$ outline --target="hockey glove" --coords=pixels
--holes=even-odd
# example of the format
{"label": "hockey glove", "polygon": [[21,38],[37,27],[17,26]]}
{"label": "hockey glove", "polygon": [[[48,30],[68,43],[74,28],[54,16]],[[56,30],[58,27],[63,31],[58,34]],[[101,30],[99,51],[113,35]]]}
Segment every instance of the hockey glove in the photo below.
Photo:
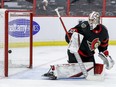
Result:
{"label": "hockey glove", "polygon": [[100,52],[98,56],[101,58],[106,66],[106,69],[110,70],[114,65],[114,61],[111,56],[110,57],[108,51],[103,51],[105,52]]}

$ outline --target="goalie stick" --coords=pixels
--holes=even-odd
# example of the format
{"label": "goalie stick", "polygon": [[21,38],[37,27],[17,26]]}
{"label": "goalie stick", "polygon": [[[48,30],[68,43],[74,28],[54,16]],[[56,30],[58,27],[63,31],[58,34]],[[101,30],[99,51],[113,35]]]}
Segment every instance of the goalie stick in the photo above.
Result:
{"label": "goalie stick", "polygon": [[58,8],[55,9],[55,10],[58,16],[61,23],[66,34],[69,40],[70,40],[70,37],[64,24],[63,20],[62,20],[60,15],[58,11]]}
{"label": "goalie stick", "polygon": [[[79,52],[74,52],[74,54],[76,58],[76,60],[77,60],[82,72],[84,76],[87,80],[104,80],[104,76],[102,75],[88,75],[88,73],[86,69],[84,63],[83,65],[82,59],[81,59],[79,54],[77,53]],[[58,8],[55,9],[55,10],[57,14],[62,25],[66,33],[66,36],[67,34],[69,41],[70,39],[70,37],[64,24],[62,19],[58,10]],[[78,34],[78,36],[79,36],[79,35]],[[80,45],[80,42],[79,43]]]}

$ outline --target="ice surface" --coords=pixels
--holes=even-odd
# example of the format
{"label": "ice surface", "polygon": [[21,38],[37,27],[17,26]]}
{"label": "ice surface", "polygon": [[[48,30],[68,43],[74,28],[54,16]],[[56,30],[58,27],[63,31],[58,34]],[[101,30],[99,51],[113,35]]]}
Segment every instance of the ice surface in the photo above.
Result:
{"label": "ice surface", "polygon": [[[14,74],[14,73],[8,77],[2,78],[0,80],[0,87],[115,87],[116,85],[116,65],[110,70],[106,70],[105,73],[105,80],[103,81],[88,81],[84,79],[68,79],[52,80],[48,80],[42,77],[41,75],[47,72],[50,66],[50,65],[54,64],[58,64],[67,63],[67,46],[48,46],[44,47],[35,47],[34,50],[34,62],[33,69],[29,69],[23,70],[19,72]],[[116,61],[116,53],[115,55],[116,46],[109,46],[109,48],[110,54],[115,61]],[[95,55],[96,60],[98,63],[102,63],[102,60],[97,56],[97,52]],[[19,54],[20,52],[16,55],[18,55],[22,56]],[[12,55],[11,53],[10,55]]]}

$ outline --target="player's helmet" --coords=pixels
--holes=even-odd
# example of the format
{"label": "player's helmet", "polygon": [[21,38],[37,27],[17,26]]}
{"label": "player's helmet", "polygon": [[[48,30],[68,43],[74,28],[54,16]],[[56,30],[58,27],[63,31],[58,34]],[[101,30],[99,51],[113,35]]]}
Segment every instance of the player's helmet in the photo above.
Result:
{"label": "player's helmet", "polygon": [[92,11],[94,12],[90,13],[88,23],[89,21],[90,26],[90,30],[93,30],[99,23],[100,25],[100,14],[98,12]]}

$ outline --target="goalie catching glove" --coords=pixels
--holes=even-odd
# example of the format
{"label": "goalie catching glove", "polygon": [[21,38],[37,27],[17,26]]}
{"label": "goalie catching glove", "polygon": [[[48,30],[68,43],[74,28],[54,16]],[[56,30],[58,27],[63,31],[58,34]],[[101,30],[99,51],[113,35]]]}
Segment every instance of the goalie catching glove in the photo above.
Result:
{"label": "goalie catching glove", "polygon": [[101,58],[106,66],[106,69],[110,70],[114,65],[114,61],[110,55],[109,57],[109,52],[107,51],[103,51],[105,52],[100,52],[98,56]]}

